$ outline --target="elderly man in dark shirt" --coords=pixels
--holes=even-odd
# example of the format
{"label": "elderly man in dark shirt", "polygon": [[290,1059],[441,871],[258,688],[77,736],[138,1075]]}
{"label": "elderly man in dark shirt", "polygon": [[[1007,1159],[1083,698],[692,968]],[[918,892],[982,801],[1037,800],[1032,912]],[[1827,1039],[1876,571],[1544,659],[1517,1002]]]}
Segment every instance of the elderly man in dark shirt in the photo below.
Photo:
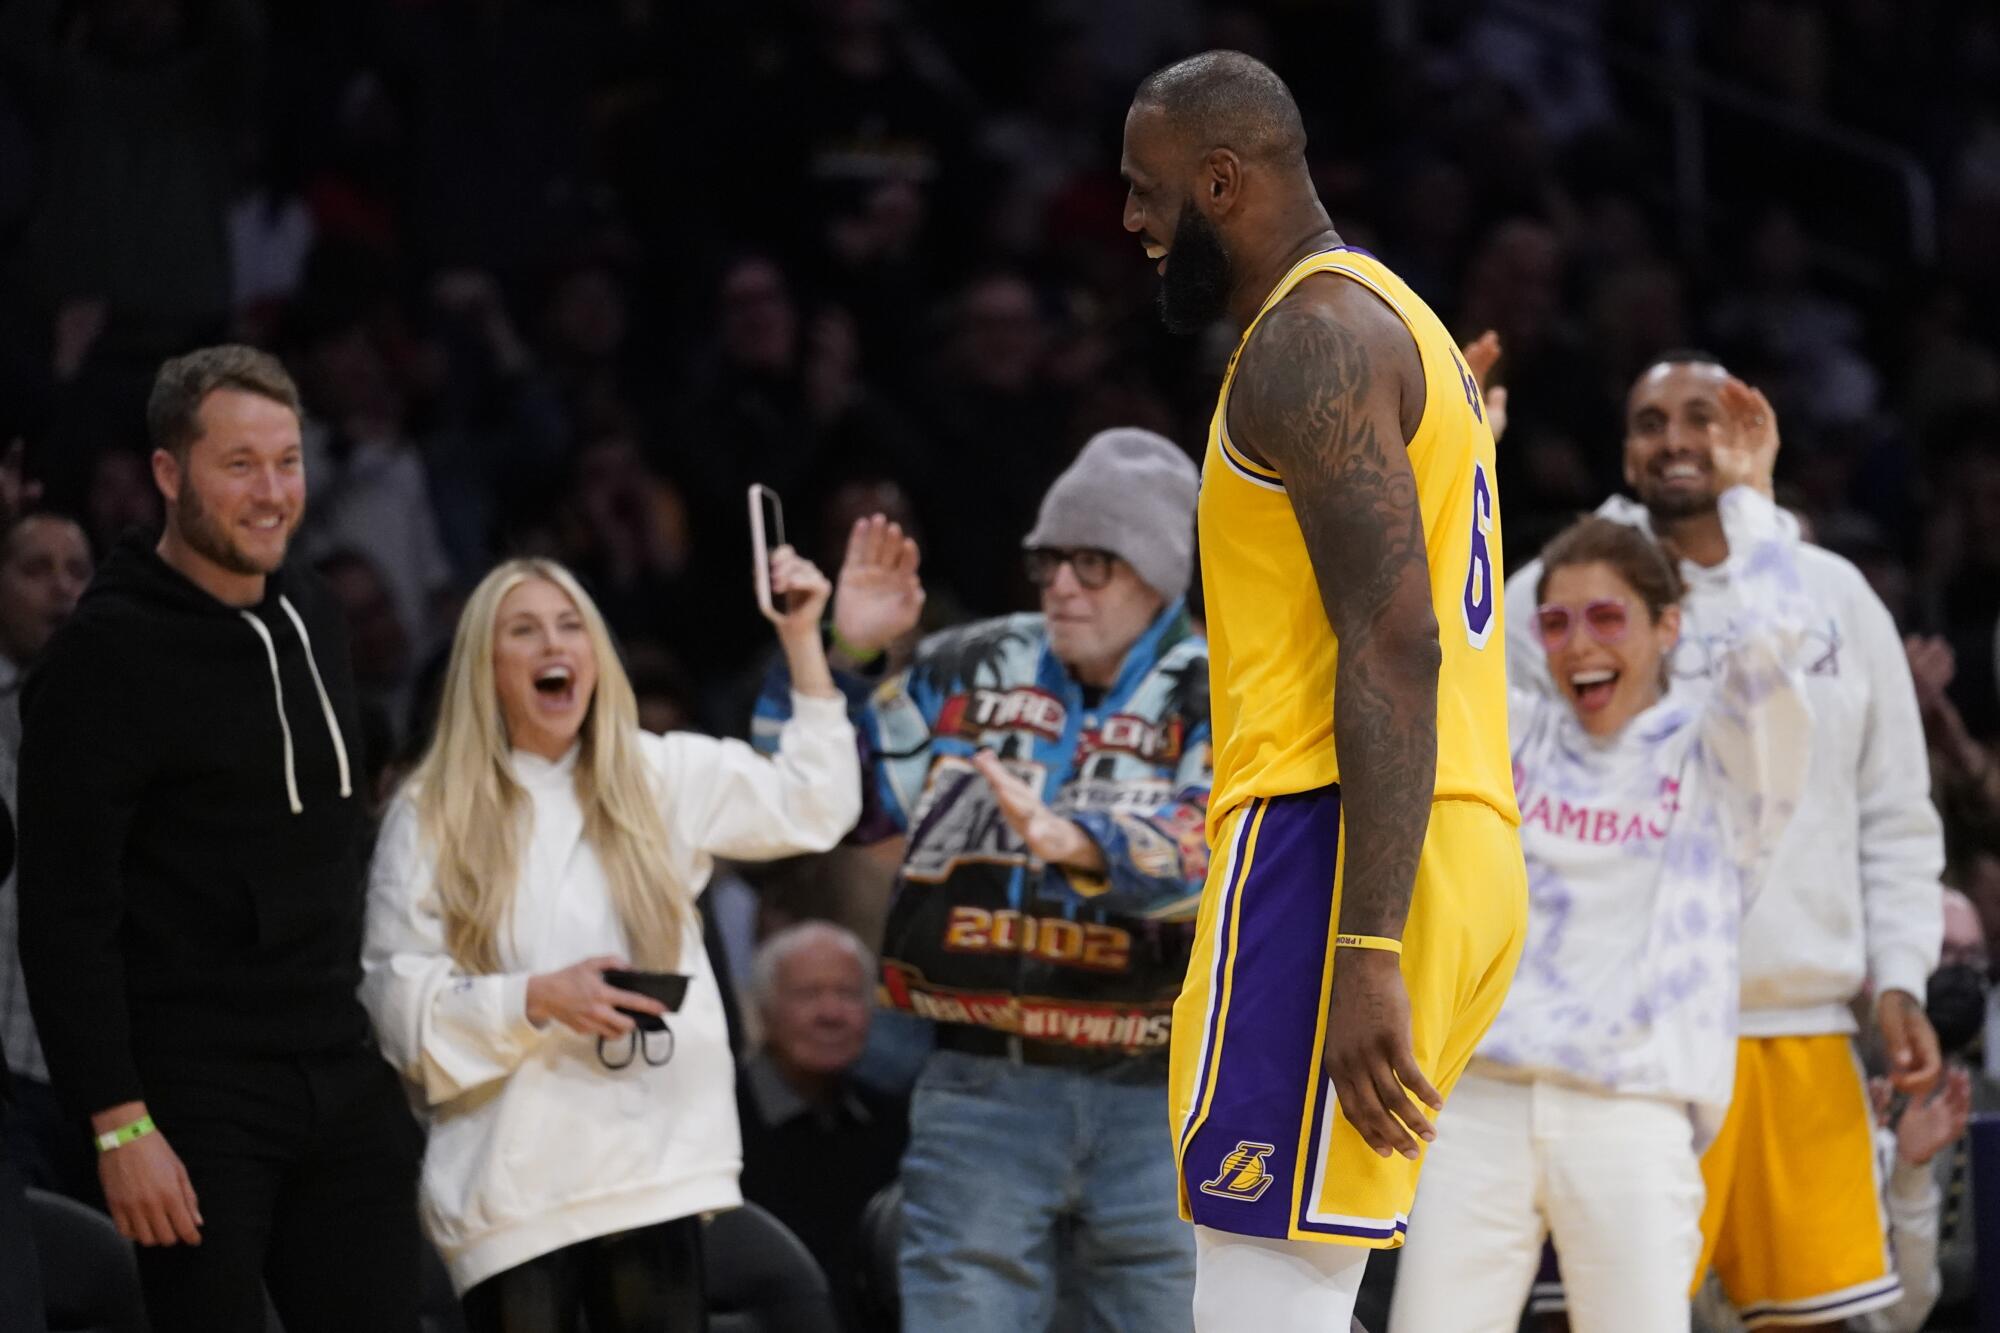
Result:
{"label": "elderly man in dark shirt", "polygon": [[906,1105],[850,1077],[867,1041],[875,960],[857,937],[839,926],[815,921],[788,927],[763,944],[754,962],[753,985],[765,1032],[763,1045],[744,1062],[738,1096],[744,1143],[743,1194],[775,1215],[799,1236],[824,1269],[847,1324],[858,1327],[854,1298],[856,1272],[864,1262],[859,1222],[869,1200],[895,1177],[906,1140]]}

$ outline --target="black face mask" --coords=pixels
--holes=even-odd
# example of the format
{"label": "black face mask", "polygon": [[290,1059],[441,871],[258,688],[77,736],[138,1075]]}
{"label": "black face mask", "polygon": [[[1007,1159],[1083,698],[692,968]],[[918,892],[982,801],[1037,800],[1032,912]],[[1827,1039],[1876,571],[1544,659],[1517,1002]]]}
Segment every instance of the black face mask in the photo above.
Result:
{"label": "black face mask", "polygon": [[1930,977],[1927,989],[1926,1012],[1938,1036],[1941,1051],[1947,1056],[1964,1054],[1979,1043],[1983,1034],[1986,1016],[1988,981],[1983,969],[1962,963],[1943,966]]}

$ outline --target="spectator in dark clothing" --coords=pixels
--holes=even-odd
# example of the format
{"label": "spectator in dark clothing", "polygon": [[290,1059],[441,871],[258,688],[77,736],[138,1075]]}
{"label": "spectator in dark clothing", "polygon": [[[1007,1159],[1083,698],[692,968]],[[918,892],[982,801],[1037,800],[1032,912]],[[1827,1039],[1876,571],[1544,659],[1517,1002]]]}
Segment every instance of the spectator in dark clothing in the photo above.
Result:
{"label": "spectator in dark clothing", "polygon": [[416,664],[386,580],[371,557],[351,547],[336,549],[314,562],[315,571],[325,582],[340,611],[352,649],[351,662],[364,729],[369,766],[367,788],[376,807],[385,804],[390,788],[388,772],[406,740],[400,729],[410,716],[415,688]]}
{"label": "spectator in dark clothing", "polygon": [[739,1082],[738,1101],[744,1148],[742,1186],[745,1197],[769,1210],[797,1234],[824,1269],[850,1328],[860,1328],[854,1298],[858,1273],[866,1262],[859,1225],[869,1199],[895,1178],[907,1135],[907,1106],[860,1083],[849,1075],[867,1042],[874,959],[853,933],[827,922],[813,920],[784,929],[760,947],[754,967],[754,990],[765,1028],[764,1045],[745,1062]]}
{"label": "spectator in dark clothing", "polygon": [[[25,1333],[44,1333],[45,1326],[39,1276],[39,1266],[20,1173],[6,1152],[0,1150],[0,1326]],[[7,806],[0,804],[0,874],[11,874],[14,857],[14,824]],[[0,1047],[0,1129],[11,1110],[11,1078],[4,1047]]]}
{"label": "spectator in dark clothing", "polygon": [[[71,616],[92,574],[91,552],[81,528],[72,520],[54,513],[32,513],[14,520],[0,536],[0,800],[16,808],[21,724],[20,695],[23,675],[42,654],[56,630]],[[7,1048],[6,1063],[14,1078],[12,1111],[0,1140],[30,1185],[101,1205],[89,1143],[60,1112],[32,1020],[17,948],[16,885],[11,874],[0,880],[0,1036]]]}
{"label": "spectator in dark clothing", "polygon": [[264,50],[261,8],[251,0],[130,0],[126,3],[65,4],[62,0],[16,0],[0,22],[0,70],[41,116],[46,175],[20,258],[40,304],[53,313],[68,303],[101,302],[112,333],[129,349],[158,349],[220,325],[229,308],[230,274],[226,219],[235,180],[235,153]]}
{"label": "spectator in dark clothing", "polygon": [[[716,194],[731,209],[733,230],[768,243],[823,246],[836,269],[855,277],[870,271],[890,278],[888,296],[905,290],[894,278],[920,228],[943,244],[973,236],[977,182],[970,132],[955,75],[936,49],[927,49],[918,25],[904,21],[885,0],[818,0],[809,6],[811,31],[783,44],[750,87],[743,134],[751,149],[741,154]],[[908,223],[890,223],[884,236],[885,207],[891,213],[911,215]],[[877,235],[857,244],[856,231]]]}
{"label": "spectator in dark clothing", "polygon": [[531,262],[569,232],[584,212],[590,6],[481,0],[447,0],[444,4],[390,5],[390,29],[395,35],[396,74],[411,120],[410,205],[422,250],[435,261],[508,270]]}
{"label": "spectator in dark clothing", "polygon": [[660,460],[665,471],[681,484],[688,500],[690,531],[698,557],[691,582],[707,594],[701,610],[705,656],[695,665],[724,672],[740,667],[765,636],[751,600],[741,594],[751,564],[744,489],[759,481],[794,502],[804,499],[834,458],[849,463],[861,458],[891,460],[898,475],[921,475],[923,458],[901,416],[874,397],[862,381],[851,321],[833,310],[805,320],[784,270],[767,258],[747,255],[724,269],[718,293],[718,343],[713,361],[696,380],[692,413],[668,425],[670,449]]}
{"label": "spectator in dark clothing", "polygon": [[367,821],[354,686],[337,609],[317,579],[284,561],[305,501],[297,391],[281,367],[263,352],[224,346],[166,362],[148,404],[155,476],[168,508],[159,545],[122,544],[29,677],[23,702],[21,940],[31,1003],[56,1092],[98,1139],[100,1179],[119,1231],[140,1243],[139,1268],[154,1333],[264,1333],[267,1289],[289,1333],[415,1333],[421,1247],[414,1208],[419,1137],[393,1073],[374,1049],[357,991]]}
{"label": "spectator in dark clothing", "polygon": [[386,580],[406,635],[419,652],[430,650],[443,628],[442,612],[453,572],[436,511],[425,464],[409,425],[408,402],[384,339],[359,314],[331,321],[308,339],[301,375],[315,417],[304,429],[304,467],[315,479],[316,495],[300,538],[303,551],[314,558],[345,546],[367,551]]}
{"label": "spectator in dark clothing", "polygon": [[136,530],[151,538],[159,532],[161,513],[160,498],[150,478],[148,464],[139,452],[115,447],[99,453],[92,463],[83,513],[94,554],[101,558],[109,552],[121,535]]}
{"label": "spectator in dark clothing", "polygon": [[[574,460],[574,482],[557,515],[557,550],[593,595],[615,632],[624,637],[666,642],[688,637],[693,591],[687,584],[689,510],[679,491],[649,467],[632,430],[615,428],[586,443]],[[728,591],[741,593],[742,580],[732,580]],[[741,499],[729,513],[741,520]]]}
{"label": "spectator in dark clothing", "polygon": [[941,574],[973,614],[996,614],[1031,601],[1016,562],[994,559],[994,552],[1009,549],[1032,526],[1043,494],[1073,457],[1078,443],[1069,430],[1070,396],[1047,374],[1048,329],[1033,286],[1016,274],[996,273],[977,278],[964,289],[954,310],[945,370],[932,404],[941,455],[951,460],[949,473],[919,502],[932,535],[933,574]]}

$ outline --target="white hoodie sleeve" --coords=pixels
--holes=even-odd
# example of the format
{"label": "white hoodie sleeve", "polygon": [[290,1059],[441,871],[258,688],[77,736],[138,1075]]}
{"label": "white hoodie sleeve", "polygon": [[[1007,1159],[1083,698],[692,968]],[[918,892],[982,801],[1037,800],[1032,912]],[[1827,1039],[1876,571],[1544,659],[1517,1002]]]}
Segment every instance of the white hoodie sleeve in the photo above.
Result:
{"label": "white hoodie sleeve", "polygon": [[1930,798],[1930,769],[1921,721],[1905,651],[1890,613],[1856,571],[1843,624],[1854,639],[1851,648],[1867,677],[1868,701],[1857,774],[1858,843],[1868,965],[1876,991],[1901,990],[1923,1002],[1928,977],[1938,963],[1942,934],[1942,900],[1940,884],[1944,858],[1942,823]]}
{"label": "white hoodie sleeve", "polygon": [[1752,488],[1736,486],[1720,498],[1720,511],[1730,553],[1729,593],[1734,634],[1713,690],[1706,698],[1700,725],[1702,741],[1725,784],[1733,859],[1745,869],[1745,882],[1755,890],[1795,809],[1805,781],[1813,723],[1804,692],[1803,641],[1812,610],[1799,568],[1796,524]]}
{"label": "white hoodie sleeve", "polygon": [[668,817],[684,845],[706,854],[744,860],[765,860],[832,848],[854,827],[862,808],[860,760],[843,698],[817,698],[793,693],[793,715],[783,724],[776,753],[767,757],[742,742],[681,733],[661,739],[654,754]]}
{"label": "white hoodie sleeve", "polygon": [[388,812],[371,866],[360,994],[387,1058],[434,1106],[512,1073],[546,1035],[526,1018],[527,974],[466,975],[445,947],[443,923],[434,889],[434,861],[423,846],[414,805],[400,796]]}

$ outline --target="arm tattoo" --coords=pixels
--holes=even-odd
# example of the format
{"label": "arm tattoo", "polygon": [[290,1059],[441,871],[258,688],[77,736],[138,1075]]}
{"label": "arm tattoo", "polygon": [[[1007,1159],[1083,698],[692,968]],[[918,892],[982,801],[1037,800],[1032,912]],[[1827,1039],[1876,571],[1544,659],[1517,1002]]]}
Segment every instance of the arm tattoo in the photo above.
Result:
{"label": "arm tattoo", "polygon": [[1243,440],[1280,472],[1297,517],[1338,648],[1334,708],[1334,740],[1340,767],[1346,846],[1339,928],[1344,932],[1401,936],[1435,789],[1437,688],[1441,656],[1415,479],[1403,445],[1396,389],[1380,346],[1325,311],[1288,302],[1264,317],[1236,384]]}

